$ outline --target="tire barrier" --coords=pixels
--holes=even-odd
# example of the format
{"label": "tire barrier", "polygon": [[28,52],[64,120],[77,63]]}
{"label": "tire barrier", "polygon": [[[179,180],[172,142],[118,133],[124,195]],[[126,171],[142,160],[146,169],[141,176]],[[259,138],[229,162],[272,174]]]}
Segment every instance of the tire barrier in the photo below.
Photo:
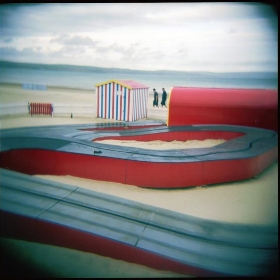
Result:
{"label": "tire barrier", "polygon": [[53,104],[49,103],[28,103],[29,112],[31,116],[36,115],[48,115],[53,116]]}
{"label": "tire barrier", "polygon": [[167,125],[171,126],[215,124],[237,125],[257,127],[278,131],[278,91],[266,89],[237,89],[215,88],[201,88],[173,87],[169,95],[168,118]]}
{"label": "tire barrier", "polygon": [[83,189],[76,186],[64,184],[30,176],[1,168],[1,236],[54,245],[102,255],[150,267],[156,269],[176,272],[187,275],[203,276],[275,276],[278,266],[278,226],[238,224],[214,221],[195,217],[105,194]]}

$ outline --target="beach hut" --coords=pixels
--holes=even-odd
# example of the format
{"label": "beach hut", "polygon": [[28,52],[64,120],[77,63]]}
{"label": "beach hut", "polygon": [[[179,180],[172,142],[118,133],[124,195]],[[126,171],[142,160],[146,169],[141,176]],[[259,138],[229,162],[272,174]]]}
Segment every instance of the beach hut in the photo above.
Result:
{"label": "beach hut", "polygon": [[111,119],[125,121],[135,121],[139,119],[147,118],[148,98],[148,91],[149,87],[135,81],[131,80],[110,80],[105,82],[101,83],[95,85],[96,89],[96,116],[102,118],[107,119]]}

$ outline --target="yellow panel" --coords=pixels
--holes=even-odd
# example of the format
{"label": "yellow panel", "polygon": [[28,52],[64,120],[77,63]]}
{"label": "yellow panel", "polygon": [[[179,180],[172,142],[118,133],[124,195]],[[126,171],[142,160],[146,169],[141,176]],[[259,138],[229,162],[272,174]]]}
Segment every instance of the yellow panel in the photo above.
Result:
{"label": "yellow panel", "polygon": [[172,94],[173,86],[170,91],[170,93],[168,97],[168,103],[167,101],[168,107],[168,111],[167,122],[167,126],[169,126],[169,120],[170,106],[171,92]]}
{"label": "yellow panel", "polygon": [[109,80],[101,83],[95,84],[96,87],[107,84],[115,81],[113,80]]}

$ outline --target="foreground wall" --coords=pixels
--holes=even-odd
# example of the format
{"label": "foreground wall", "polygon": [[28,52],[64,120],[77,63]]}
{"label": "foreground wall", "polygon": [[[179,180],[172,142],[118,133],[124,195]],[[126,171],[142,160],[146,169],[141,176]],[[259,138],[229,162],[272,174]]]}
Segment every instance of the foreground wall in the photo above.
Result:
{"label": "foreground wall", "polygon": [[202,124],[217,124],[238,125],[264,128],[278,131],[278,90],[249,89],[203,88],[173,87],[170,94],[168,117],[167,126],[189,125]]}

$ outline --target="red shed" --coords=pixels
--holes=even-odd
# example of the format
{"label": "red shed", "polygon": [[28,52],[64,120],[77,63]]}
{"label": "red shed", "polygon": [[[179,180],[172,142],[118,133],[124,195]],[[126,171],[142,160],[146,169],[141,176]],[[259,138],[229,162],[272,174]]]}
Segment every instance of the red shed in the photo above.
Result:
{"label": "red shed", "polygon": [[264,128],[278,131],[278,91],[271,89],[240,89],[218,88],[202,88],[180,87],[173,87],[169,96],[169,105],[167,126],[171,126],[203,124],[223,124],[248,126]]}

